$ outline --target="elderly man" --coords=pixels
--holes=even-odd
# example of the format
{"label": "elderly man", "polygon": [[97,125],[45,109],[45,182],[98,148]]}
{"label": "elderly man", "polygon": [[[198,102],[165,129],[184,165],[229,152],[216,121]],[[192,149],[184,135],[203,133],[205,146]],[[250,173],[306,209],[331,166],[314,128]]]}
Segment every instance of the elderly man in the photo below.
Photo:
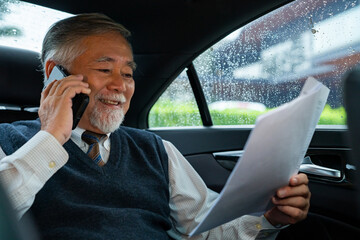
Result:
{"label": "elderly man", "polygon": [[[146,131],[120,126],[129,107],[134,91],[133,72],[136,66],[133,59],[132,49],[127,39],[130,34],[123,26],[100,14],[81,14],[61,21],[53,25],[45,37],[41,56],[46,81],[56,65],[61,65],[69,72],[69,76],[51,82],[42,92],[39,114],[39,119],[0,125],[0,156],[4,156],[0,162],[0,175],[6,186],[11,200],[20,217],[28,211],[34,218],[43,239],[178,239],[187,238],[189,233],[194,229],[214,202],[218,195],[207,187],[195,171],[173,145]],[[273,199],[275,207],[260,217],[244,216],[195,237],[191,239],[238,239],[275,238],[281,226],[292,224],[302,220],[307,216],[310,194],[306,175],[300,174],[291,178],[289,185],[279,189]],[[88,94],[89,103],[76,128],[72,130],[73,121],[72,100],[79,93]]]}

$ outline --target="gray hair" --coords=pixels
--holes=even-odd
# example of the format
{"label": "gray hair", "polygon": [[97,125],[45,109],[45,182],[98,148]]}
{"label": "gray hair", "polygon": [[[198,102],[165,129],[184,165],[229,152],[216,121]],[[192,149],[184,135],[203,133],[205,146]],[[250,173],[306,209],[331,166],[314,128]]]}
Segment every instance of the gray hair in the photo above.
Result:
{"label": "gray hair", "polygon": [[[88,13],[84,14],[79,14],[72,17],[61,20],[52,25],[46,35],[43,41],[41,54],[40,57],[44,73],[45,73],[46,62],[51,59],[58,64],[60,64],[67,68],[71,65],[75,58],[82,54],[86,50],[79,45],[83,39],[88,36],[102,34],[111,32],[115,32],[120,34],[127,40],[130,47],[131,48],[128,38],[130,37],[131,33],[122,25],[103,14],[97,13]],[[44,77],[46,80],[46,73]]]}

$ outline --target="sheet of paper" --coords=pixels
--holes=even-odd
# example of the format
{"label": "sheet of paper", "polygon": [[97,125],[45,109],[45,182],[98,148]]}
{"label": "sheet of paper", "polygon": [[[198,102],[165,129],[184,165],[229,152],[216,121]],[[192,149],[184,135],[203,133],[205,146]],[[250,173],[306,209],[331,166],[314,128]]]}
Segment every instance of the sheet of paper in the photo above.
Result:
{"label": "sheet of paper", "polygon": [[299,96],[294,100],[258,117],[255,126],[250,135],[245,146],[243,155],[237,163],[218,198],[201,223],[192,231],[191,236],[204,232],[246,214],[257,215],[261,215],[271,207],[271,198],[277,189],[288,184],[290,177],[298,172],[300,166],[309,145],[322,111],[326,103],[329,92],[329,89],[313,78],[308,78]]}

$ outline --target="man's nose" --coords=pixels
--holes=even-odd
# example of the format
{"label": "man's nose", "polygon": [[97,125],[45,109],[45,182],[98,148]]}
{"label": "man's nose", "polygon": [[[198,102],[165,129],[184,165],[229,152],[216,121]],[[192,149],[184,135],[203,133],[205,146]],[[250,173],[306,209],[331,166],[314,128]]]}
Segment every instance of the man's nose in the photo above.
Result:
{"label": "man's nose", "polygon": [[113,90],[118,92],[122,92],[126,91],[126,82],[122,75],[123,74],[115,73],[112,77],[110,83],[109,81],[108,88],[109,90]]}

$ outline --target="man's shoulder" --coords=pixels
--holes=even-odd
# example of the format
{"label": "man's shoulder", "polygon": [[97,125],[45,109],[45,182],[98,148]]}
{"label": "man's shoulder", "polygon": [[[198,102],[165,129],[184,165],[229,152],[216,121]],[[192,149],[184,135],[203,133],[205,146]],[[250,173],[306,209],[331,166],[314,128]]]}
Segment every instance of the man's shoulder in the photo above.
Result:
{"label": "man's shoulder", "polygon": [[36,132],[40,130],[40,120],[38,119],[34,120],[25,120],[17,121],[10,123],[4,123],[0,124],[0,129],[9,130],[13,130],[18,131],[24,133]]}
{"label": "man's shoulder", "polygon": [[24,144],[40,130],[40,120],[30,120],[28,121],[19,121],[11,123],[6,123],[0,124],[0,145],[3,150],[6,154],[10,154],[14,152],[18,148]]}

